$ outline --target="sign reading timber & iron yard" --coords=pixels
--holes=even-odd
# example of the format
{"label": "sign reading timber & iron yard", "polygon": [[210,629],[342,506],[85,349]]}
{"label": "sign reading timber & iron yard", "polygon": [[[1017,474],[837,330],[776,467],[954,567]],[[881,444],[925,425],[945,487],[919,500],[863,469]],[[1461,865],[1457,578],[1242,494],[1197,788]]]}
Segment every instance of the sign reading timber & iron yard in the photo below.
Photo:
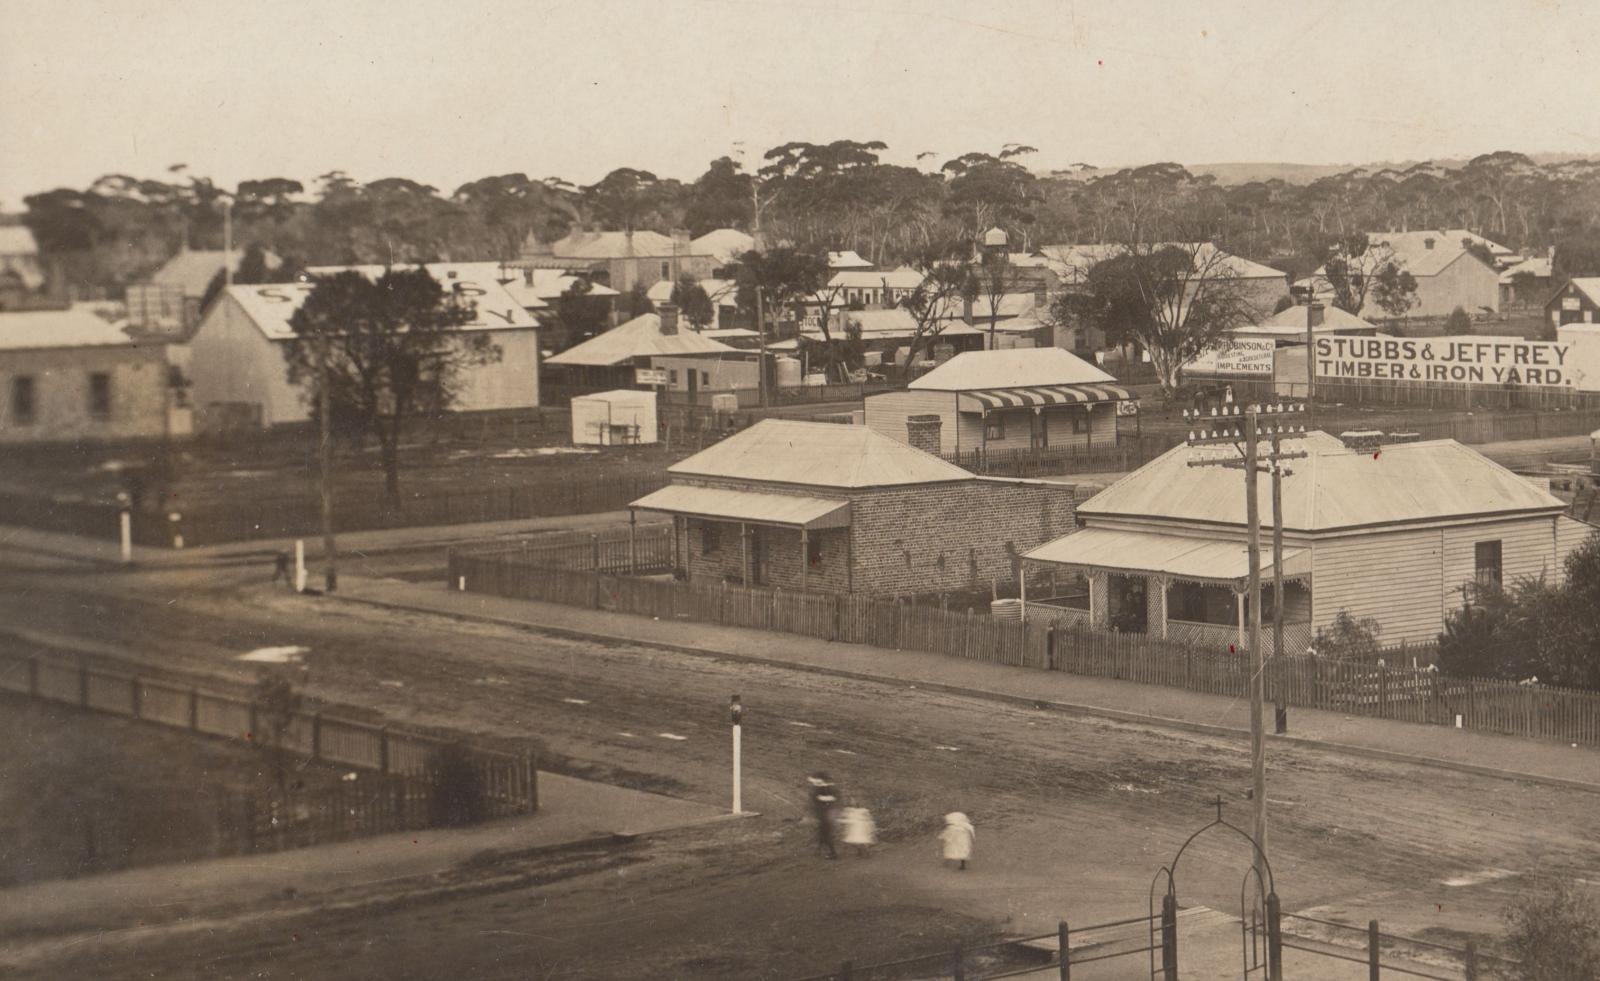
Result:
{"label": "sign reading timber & iron yard", "polygon": [[1487,336],[1468,338],[1443,337],[1422,339],[1335,336],[1315,339],[1316,375],[1327,379],[1414,381],[1498,385],[1589,388],[1583,380],[1600,381],[1579,362],[1576,343],[1528,341],[1517,337]]}

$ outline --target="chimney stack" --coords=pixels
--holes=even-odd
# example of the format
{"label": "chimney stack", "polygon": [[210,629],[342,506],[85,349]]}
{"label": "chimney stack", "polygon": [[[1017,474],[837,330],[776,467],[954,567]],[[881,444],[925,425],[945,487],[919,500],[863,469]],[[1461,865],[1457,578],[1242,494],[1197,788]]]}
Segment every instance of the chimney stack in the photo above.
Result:
{"label": "chimney stack", "polygon": [[678,321],[679,311],[675,304],[668,302],[659,304],[657,310],[660,321],[660,335],[665,336],[675,336],[678,332]]}
{"label": "chimney stack", "polygon": [[936,414],[909,415],[906,421],[907,441],[910,446],[936,456],[941,454],[942,418]]}

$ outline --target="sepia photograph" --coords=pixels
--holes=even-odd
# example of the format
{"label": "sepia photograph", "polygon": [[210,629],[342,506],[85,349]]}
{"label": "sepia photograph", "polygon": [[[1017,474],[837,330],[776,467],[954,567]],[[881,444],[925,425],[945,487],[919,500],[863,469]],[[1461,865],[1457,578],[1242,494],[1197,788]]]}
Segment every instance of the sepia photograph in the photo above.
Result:
{"label": "sepia photograph", "polygon": [[0,0],[0,977],[32,981],[1380,981],[1600,981],[1600,5],[1582,0],[989,0]]}

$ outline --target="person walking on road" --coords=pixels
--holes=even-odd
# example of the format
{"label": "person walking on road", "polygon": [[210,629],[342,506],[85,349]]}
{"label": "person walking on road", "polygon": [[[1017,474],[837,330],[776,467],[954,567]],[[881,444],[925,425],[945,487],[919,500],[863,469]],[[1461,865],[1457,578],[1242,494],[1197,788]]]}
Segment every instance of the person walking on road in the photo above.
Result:
{"label": "person walking on road", "polygon": [[272,582],[275,584],[281,577],[290,591],[295,592],[294,576],[291,570],[291,563],[290,554],[284,550],[276,552],[274,573]]}
{"label": "person walking on road", "polygon": [[844,843],[855,847],[859,856],[865,858],[868,848],[876,842],[876,830],[873,818],[869,810],[861,806],[844,807],[840,813],[841,836]]}
{"label": "person walking on road", "polygon": [[826,772],[817,772],[808,778],[812,803],[817,825],[819,851],[829,859],[836,859],[837,855],[834,843],[834,827],[837,816],[838,790]]}
{"label": "person walking on road", "polygon": [[960,812],[953,812],[945,815],[945,826],[940,835],[943,845],[943,860],[958,862],[958,870],[965,870],[972,853],[975,836],[975,829],[966,815]]}

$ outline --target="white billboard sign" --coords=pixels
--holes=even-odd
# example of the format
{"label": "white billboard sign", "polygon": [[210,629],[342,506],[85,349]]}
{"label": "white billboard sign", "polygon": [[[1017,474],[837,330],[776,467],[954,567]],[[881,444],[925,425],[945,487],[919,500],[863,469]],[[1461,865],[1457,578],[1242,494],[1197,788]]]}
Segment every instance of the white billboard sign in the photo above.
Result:
{"label": "white billboard sign", "polygon": [[1219,346],[1201,354],[1183,368],[1185,372],[1203,375],[1252,376],[1270,377],[1273,373],[1274,365],[1275,342],[1271,339],[1256,339],[1234,338],[1225,341]]}
{"label": "white billboard sign", "polygon": [[668,371],[664,369],[636,368],[636,384],[643,385],[668,385]]}
{"label": "white billboard sign", "polygon": [[1315,375],[1332,380],[1361,380],[1427,381],[1472,384],[1588,388],[1583,383],[1591,373],[1577,358],[1577,345],[1566,342],[1542,342],[1507,336],[1447,337],[1421,339],[1335,336],[1315,339]]}

